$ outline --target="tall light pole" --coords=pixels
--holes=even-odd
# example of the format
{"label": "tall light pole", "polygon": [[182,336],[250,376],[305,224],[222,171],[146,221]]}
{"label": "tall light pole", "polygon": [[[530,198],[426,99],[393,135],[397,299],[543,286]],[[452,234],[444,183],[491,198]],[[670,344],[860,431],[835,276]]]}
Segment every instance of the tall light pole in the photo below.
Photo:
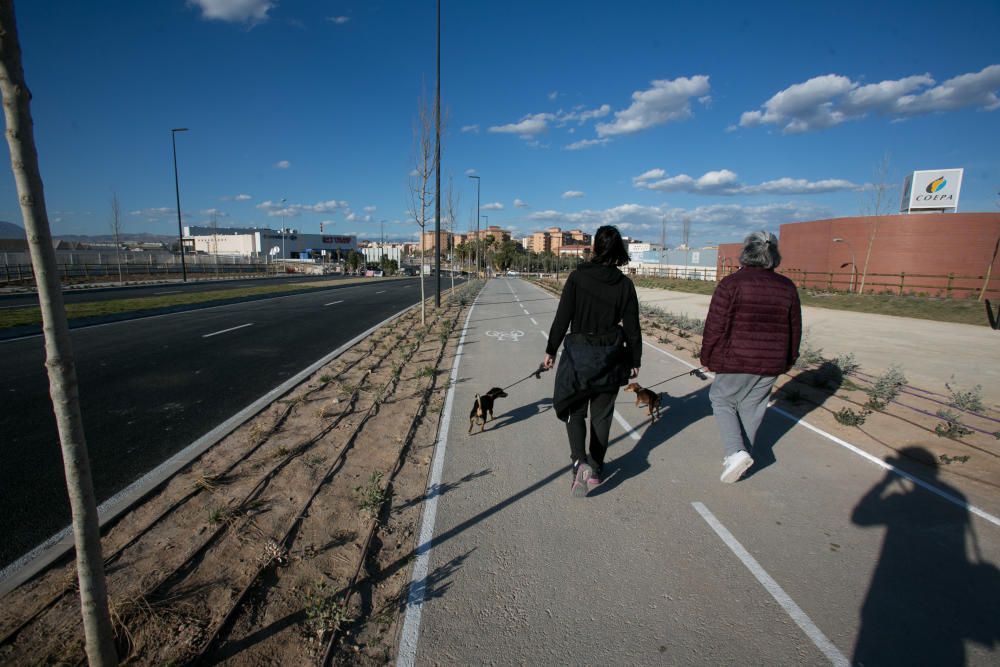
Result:
{"label": "tall light pole", "polygon": [[281,227],[282,249],[282,271],[284,271],[285,263],[285,207],[283,206],[286,201],[286,198],[282,198],[279,203],[282,204],[281,211]]}
{"label": "tall light pole", "polygon": [[836,243],[843,243],[847,245],[851,254],[852,259],[851,263],[852,267],[852,276],[849,291],[854,292],[855,290],[857,267],[855,259],[855,255],[852,245],[846,240],[839,237],[835,237],[831,240]]}
{"label": "tall light pole", "polygon": [[441,1],[437,0],[437,59],[435,115],[435,177],[436,185],[435,208],[435,261],[436,283],[435,305],[440,308],[441,302],[441,275],[440,258],[441,226],[440,221],[441,181],[440,177],[441,171],[441,140],[440,136],[441,120],[441,95],[440,91],[441,85],[440,63],[441,59]]}
{"label": "tall light pole", "polygon": [[476,249],[475,256],[477,279],[480,269],[480,219],[481,215],[480,202],[480,194],[481,178],[477,175],[469,175],[469,178],[475,179],[477,183],[477,206],[476,229]]}
{"label": "tall light pole", "polygon": [[[483,258],[483,267],[484,277],[488,271],[488,264],[486,260],[486,253],[484,247]],[[485,221],[488,230],[488,215],[484,215],[480,217],[482,217]]]}
{"label": "tall light pole", "polygon": [[177,132],[186,132],[189,128],[171,128],[172,138],[173,158],[175,177],[175,189],[177,212],[179,240],[182,269],[182,276],[184,283],[187,280],[183,238],[181,211],[179,196],[179,183],[177,162],[175,137]]}

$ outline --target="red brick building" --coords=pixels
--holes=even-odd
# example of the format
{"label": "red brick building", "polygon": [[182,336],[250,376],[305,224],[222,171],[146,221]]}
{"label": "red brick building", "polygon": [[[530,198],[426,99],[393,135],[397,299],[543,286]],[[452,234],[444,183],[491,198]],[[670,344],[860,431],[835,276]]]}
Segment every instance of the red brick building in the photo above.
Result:
{"label": "red brick building", "polygon": [[[846,217],[781,225],[779,239],[782,262],[780,271],[802,286],[825,287],[843,291],[860,288],[870,234],[876,228],[864,288],[865,293],[880,292],[927,294],[933,296],[965,297],[979,294],[1000,236],[1000,213],[937,213],[862,217]],[[738,258],[742,243],[719,245],[718,264],[719,275],[726,275],[739,266]],[[987,297],[1000,298],[1000,257],[993,259]]]}

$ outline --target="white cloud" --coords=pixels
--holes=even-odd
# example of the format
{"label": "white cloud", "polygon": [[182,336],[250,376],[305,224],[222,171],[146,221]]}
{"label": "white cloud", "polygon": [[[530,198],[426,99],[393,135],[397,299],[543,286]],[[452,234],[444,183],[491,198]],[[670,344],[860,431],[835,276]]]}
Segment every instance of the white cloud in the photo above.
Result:
{"label": "white cloud", "polygon": [[928,73],[863,85],[844,76],[830,74],[813,78],[780,91],[770,98],[761,109],[744,112],[738,121],[741,128],[770,124],[781,126],[784,133],[798,133],[827,128],[874,113],[897,119],[931,113],[970,108],[992,111],[1000,108],[1000,65],[991,65],[978,72],[959,75],[935,86],[935,79]]}
{"label": "white cloud", "polygon": [[[569,111],[560,110],[554,113],[545,112],[526,115],[519,122],[489,127],[488,131],[492,133],[502,133],[515,134],[526,140],[532,140],[549,129],[551,123],[558,127],[563,127],[569,123],[574,122],[580,125],[594,119],[603,117],[609,114],[611,110],[609,105],[605,104],[597,108],[589,110],[580,105]],[[537,143],[533,145],[537,147]]]}
{"label": "white cloud", "polygon": [[684,120],[692,115],[690,103],[691,98],[700,98],[706,96],[710,89],[709,76],[698,75],[691,77],[682,77],[672,80],[653,80],[650,89],[632,93],[632,103],[628,108],[615,112],[614,122],[597,124],[596,129],[599,136],[604,137],[637,132],[672,121]]}
{"label": "white cloud", "polygon": [[377,210],[377,206],[371,205],[369,206],[362,207],[364,211],[369,214],[373,213]]}
{"label": "white cloud", "polygon": [[348,16],[337,16],[333,17],[328,17],[327,20],[338,25],[342,25],[347,23],[351,20]]}
{"label": "white cloud", "polygon": [[470,176],[475,175],[477,174],[477,170],[472,168],[470,168],[465,171],[465,175]]}
{"label": "white cloud", "polygon": [[287,160],[282,160],[276,163],[272,166],[277,169],[290,169],[291,163]]}
{"label": "white cloud", "polygon": [[301,215],[303,212],[316,213],[329,213],[334,212],[340,209],[348,209],[349,205],[347,201],[330,200],[318,202],[310,205],[298,204],[287,204],[268,200],[257,205],[256,208],[263,210],[271,217],[292,217]]}
{"label": "white cloud", "polygon": [[561,196],[564,199],[569,199],[580,198],[584,196],[584,192],[572,190],[569,190],[564,192]]}
{"label": "white cloud", "polygon": [[727,169],[707,172],[697,179],[685,174],[667,177],[663,169],[652,169],[632,179],[636,188],[666,192],[682,192],[724,196],[766,194],[784,195],[815,194],[849,190],[859,190],[863,187],[843,179],[826,179],[818,181],[809,181],[805,179],[794,179],[786,177],[754,185],[745,185],[739,182],[737,173]]}
{"label": "white cloud", "polygon": [[258,24],[267,20],[269,11],[275,7],[277,3],[273,0],[188,0],[188,5],[197,7],[201,9],[203,18],[207,20],[218,20],[226,22]]}
{"label": "white cloud", "polygon": [[492,202],[494,203],[489,203],[481,206],[481,210],[503,210],[504,206],[499,202]]}
{"label": "white cloud", "polygon": [[480,126],[477,124],[468,125],[462,126],[461,131],[463,133],[473,133],[478,134],[480,130]]}
{"label": "white cloud", "polygon": [[525,116],[518,122],[497,126],[492,126],[487,129],[492,133],[506,133],[515,134],[525,137],[530,137],[542,133],[548,129],[548,122],[554,118],[554,114],[544,113],[538,113]]}
{"label": "white cloud", "polygon": [[235,202],[236,201],[246,201],[251,199],[251,196],[247,194],[239,194],[234,197]]}
{"label": "white cloud", "polygon": [[553,91],[547,94],[548,99],[553,101],[557,99],[559,95],[558,91]]}
{"label": "white cloud", "polygon": [[703,206],[691,209],[664,206],[646,206],[635,204],[625,204],[601,210],[585,210],[577,212],[564,212],[556,210],[538,211],[527,218],[541,224],[555,224],[592,231],[602,225],[611,224],[633,236],[647,235],[647,239],[659,240],[662,222],[666,219],[668,245],[676,245],[682,222],[686,217],[692,221],[692,245],[708,242],[739,242],[750,231],[763,228],[777,232],[780,224],[828,217],[831,213],[827,208],[787,203],[758,206],[746,206],[733,204]]}
{"label": "white cloud", "polygon": [[151,218],[156,218],[168,215],[176,215],[176,209],[169,207],[153,207],[130,211],[129,214],[135,216],[139,216]]}
{"label": "white cloud", "polygon": [[610,140],[606,138],[601,139],[587,139],[574,142],[564,146],[564,150],[580,150],[594,146],[607,144]]}
{"label": "white cloud", "polygon": [[516,198],[513,203],[514,207],[517,208],[529,208],[528,204],[522,200],[518,198]]}
{"label": "white cloud", "polygon": [[221,210],[216,208],[209,208],[207,209],[203,209],[199,212],[201,215],[221,217],[228,217],[228,214]]}
{"label": "white cloud", "polygon": [[347,201],[329,200],[310,205],[295,205],[306,211],[320,213],[327,213],[334,212],[339,209],[346,208],[349,206]]}

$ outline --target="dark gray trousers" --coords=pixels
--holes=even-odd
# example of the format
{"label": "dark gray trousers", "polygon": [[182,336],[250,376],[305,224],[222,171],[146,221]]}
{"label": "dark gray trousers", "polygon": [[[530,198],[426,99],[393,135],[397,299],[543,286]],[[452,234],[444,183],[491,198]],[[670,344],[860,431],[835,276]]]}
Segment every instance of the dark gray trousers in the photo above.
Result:
{"label": "dark gray trousers", "polygon": [[715,417],[721,433],[725,457],[745,449],[741,426],[752,449],[756,433],[765,413],[772,388],[777,378],[773,376],[765,376],[750,374],[718,373],[710,388],[709,396]]}
{"label": "dark gray trousers", "polygon": [[[618,391],[597,394],[572,406],[566,426],[573,461],[584,461],[599,469],[603,467],[605,456],[609,441],[609,435],[615,402]],[[588,429],[586,421],[589,406],[590,416],[590,459],[587,458],[586,442]]]}

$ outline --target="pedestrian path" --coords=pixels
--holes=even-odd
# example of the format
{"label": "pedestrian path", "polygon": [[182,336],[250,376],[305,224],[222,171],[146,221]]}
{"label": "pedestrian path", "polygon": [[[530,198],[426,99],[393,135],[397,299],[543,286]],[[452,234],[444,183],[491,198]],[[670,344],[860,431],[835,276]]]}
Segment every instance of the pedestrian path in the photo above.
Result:
{"label": "pedestrian path", "polygon": [[[567,434],[551,410],[552,373],[522,382],[496,403],[496,418],[483,433],[468,434],[467,414],[477,393],[521,379],[539,366],[557,300],[539,288],[519,280],[490,280],[470,312],[445,409],[399,654],[399,664],[437,665],[496,664],[880,664],[942,663],[995,664],[995,611],[1000,589],[987,563],[1000,560],[1000,521],[988,506],[983,516],[972,514],[958,491],[932,479],[952,500],[918,486],[771,410],[760,429],[757,464],[747,479],[731,486],[719,483],[722,452],[707,396],[710,383],[688,375],[664,385],[664,417],[651,424],[629,394],[619,394],[604,484],[584,499],[571,498]],[[647,343],[639,382],[648,386],[690,368],[688,362]],[[974,552],[966,545],[973,528],[978,542]]]}
{"label": "pedestrian path", "polygon": [[[1000,333],[987,327],[812,307],[803,307],[803,322],[809,342],[830,358],[843,354],[853,353],[864,371],[878,376],[892,364],[900,365],[911,384],[940,393],[946,393],[945,383],[950,382],[965,390],[981,384],[984,400],[1000,410]],[[709,295],[692,294],[652,288],[638,288],[637,293],[642,304],[701,319],[706,317],[711,299]]]}

